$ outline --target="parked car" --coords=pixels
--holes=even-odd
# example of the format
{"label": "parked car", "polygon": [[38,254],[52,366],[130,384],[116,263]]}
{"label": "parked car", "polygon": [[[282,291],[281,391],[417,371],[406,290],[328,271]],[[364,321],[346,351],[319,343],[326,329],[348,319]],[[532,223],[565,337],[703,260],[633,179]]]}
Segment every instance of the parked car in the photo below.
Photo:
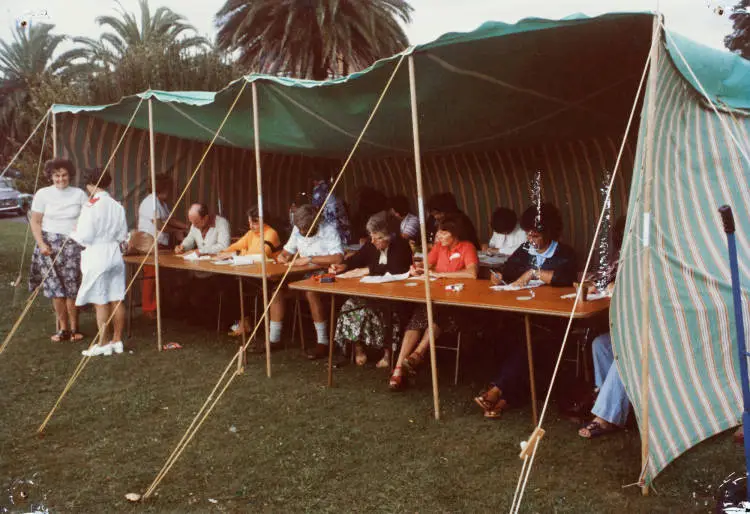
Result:
{"label": "parked car", "polygon": [[16,187],[15,180],[7,176],[0,177],[0,214],[10,214],[25,215],[30,208],[33,195],[19,192]]}

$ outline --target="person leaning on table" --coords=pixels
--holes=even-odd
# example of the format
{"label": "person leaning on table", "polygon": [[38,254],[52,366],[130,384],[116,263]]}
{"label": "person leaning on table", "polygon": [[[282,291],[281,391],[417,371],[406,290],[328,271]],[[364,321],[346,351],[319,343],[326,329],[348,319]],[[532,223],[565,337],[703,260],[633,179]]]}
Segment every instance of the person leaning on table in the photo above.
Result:
{"label": "person leaning on table", "polygon": [[[491,281],[494,285],[505,281],[524,288],[531,280],[540,280],[546,285],[562,287],[572,285],[576,278],[577,272],[576,256],[573,248],[558,241],[563,228],[562,218],[558,209],[552,204],[544,202],[538,210],[536,206],[529,207],[521,216],[521,227],[526,231],[527,241],[514,252],[506,263],[502,275],[493,273]],[[484,411],[484,416],[493,419],[501,417],[503,411],[510,406],[517,406],[525,400],[528,392],[529,372],[527,360],[527,350],[523,343],[523,325],[516,319],[506,317],[510,326],[504,328],[502,333],[510,335],[503,342],[507,352],[497,377],[489,386],[487,391],[476,397],[475,401]]]}
{"label": "person leaning on table", "polygon": [[174,252],[179,255],[194,248],[199,255],[213,255],[225,250],[230,245],[231,239],[229,222],[224,218],[218,215],[209,213],[207,205],[200,203],[191,204],[188,213],[188,219],[191,224],[188,234],[183,240],[181,244],[175,247]]}
{"label": "person leaning on table", "polygon": [[82,247],[73,240],[66,240],[75,227],[82,207],[88,200],[87,195],[80,189],[70,184],[76,173],[76,169],[72,162],[66,159],[53,159],[45,163],[44,174],[53,185],[39,189],[34,196],[31,208],[31,216],[30,227],[36,243],[32,258],[29,280],[29,287],[31,291],[42,285],[44,296],[52,299],[58,325],[58,332],[51,337],[52,341],[57,342],[69,340],[80,341],[84,336],[78,331],[78,312],[75,301],[81,282],[81,273],[80,264]]}
{"label": "person leaning on table", "polygon": [[[470,242],[461,238],[466,232],[461,215],[457,213],[444,215],[438,224],[435,236],[436,241],[428,255],[428,264],[431,270],[430,275],[437,278],[451,278],[476,279],[478,271],[478,257],[476,247]],[[389,381],[389,387],[394,390],[402,389],[406,385],[404,373],[414,374],[423,361],[425,355],[429,348],[429,336],[426,306],[418,306],[407,325],[401,348],[394,371]],[[435,325],[433,328],[436,339],[441,333],[452,333],[458,331],[458,320],[452,309],[440,306],[433,307]],[[423,276],[424,271],[422,266],[414,265],[410,271],[413,276]]]}
{"label": "person leaning on table", "polygon": [[[270,217],[264,210],[264,233],[262,238],[260,232],[260,210],[256,204],[247,211],[249,230],[237,241],[216,255],[217,260],[231,259],[239,252],[240,256],[253,255],[260,256],[264,251],[267,258],[275,258],[281,250],[281,243],[277,231],[269,225]],[[271,339],[272,346],[280,341],[281,331],[278,322],[272,322]],[[280,294],[272,305],[271,312],[278,312],[280,308],[276,303],[284,301]],[[234,317],[239,315],[241,311],[238,305],[232,305],[229,312]],[[250,348],[251,353],[265,351],[264,346],[259,344]],[[225,280],[223,285],[224,291],[228,291],[229,282]],[[252,287],[257,287],[257,281],[252,281],[248,283]],[[241,328],[236,328],[235,333],[240,332]],[[246,324],[249,333],[252,328]],[[247,323],[244,319],[239,323]],[[281,311],[283,317],[283,305]]]}
{"label": "person leaning on table", "polygon": [[251,255],[259,255],[264,251],[267,257],[273,257],[277,255],[280,250],[281,243],[277,231],[269,225],[270,218],[264,209],[264,233],[262,239],[260,233],[260,212],[257,205],[250,208],[247,213],[249,229],[244,236],[218,254],[216,258],[225,259],[230,258],[238,252],[240,256]]}
{"label": "person leaning on table", "polygon": [[[294,266],[302,266],[313,264],[326,267],[343,262],[344,248],[336,226],[325,223],[313,223],[317,213],[316,208],[309,204],[297,207],[294,213],[294,220],[295,226],[290,237],[283,250],[277,257],[278,263],[286,264],[291,262],[295,254],[299,254]],[[320,294],[309,291],[304,294],[308,300],[317,336],[317,343],[314,351],[307,356],[311,359],[319,359],[328,355],[328,347],[329,341],[326,314]],[[284,314],[284,303],[278,300],[271,305],[271,317],[270,330],[272,343],[280,339]],[[306,237],[309,230],[310,234]]]}
{"label": "person leaning on table", "polygon": [[[368,275],[381,276],[387,273],[398,275],[408,272],[412,264],[412,253],[408,241],[392,231],[392,220],[386,210],[372,215],[366,223],[366,229],[370,239],[360,250],[340,264],[330,265],[329,272],[337,274],[345,272],[353,272],[358,277]],[[396,340],[399,330],[398,319],[392,323],[391,335],[386,333],[387,324],[384,310],[375,302],[355,297],[347,300],[342,307],[337,323],[335,338],[336,344],[343,349],[349,343],[354,344],[356,365],[363,366],[367,360],[366,347],[384,351],[383,358],[377,363],[376,368],[386,368],[390,366],[391,349],[389,345],[391,336]]]}

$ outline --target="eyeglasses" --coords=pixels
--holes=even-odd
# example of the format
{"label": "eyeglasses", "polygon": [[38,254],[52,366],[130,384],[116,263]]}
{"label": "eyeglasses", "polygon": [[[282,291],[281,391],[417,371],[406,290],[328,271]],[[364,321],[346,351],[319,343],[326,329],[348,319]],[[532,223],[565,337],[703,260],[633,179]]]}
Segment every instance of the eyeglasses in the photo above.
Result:
{"label": "eyeglasses", "polygon": [[371,233],[370,237],[372,242],[382,242],[387,241],[391,238],[389,236],[379,235],[372,235]]}

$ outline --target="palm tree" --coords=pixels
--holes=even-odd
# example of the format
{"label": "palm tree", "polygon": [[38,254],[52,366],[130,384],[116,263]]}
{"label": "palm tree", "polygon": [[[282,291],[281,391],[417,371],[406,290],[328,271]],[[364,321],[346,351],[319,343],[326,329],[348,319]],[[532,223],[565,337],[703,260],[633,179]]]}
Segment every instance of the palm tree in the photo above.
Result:
{"label": "palm tree", "polygon": [[80,46],[63,54],[68,59],[76,59],[78,66],[78,71],[84,73],[95,73],[99,71],[112,71],[124,59],[130,48],[142,46],[153,48],[161,48],[167,51],[191,51],[204,49],[210,43],[203,37],[188,34],[197,30],[188,23],[184,17],[165,7],[160,7],[152,14],[147,0],[139,0],[140,22],[134,13],[128,12],[120,5],[119,16],[97,16],[96,21],[100,27],[111,29],[102,33],[99,39],[84,37],[77,37],[72,40]]}
{"label": "palm tree", "polygon": [[284,74],[302,78],[324,79],[363,69],[377,60],[394,54],[406,48],[408,40],[399,22],[410,23],[413,9],[406,0],[227,0],[216,16],[217,46],[224,51],[238,51],[237,64],[246,71],[271,74]]}
{"label": "palm tree", "polygon": [[5,139],[3,144],[16,140],[29,128],[32,122],[29,118],[28,106],[32,88],[47,75],[59,73],[69,67],[70,61],[62,56],[55,59],[53,56],[57,48],[67,37],[53,34],[54,25],[40,23],[31,25],[26,29],[18,25],[14,30],[12,42],[0,41],[0,131],[4,132]]}

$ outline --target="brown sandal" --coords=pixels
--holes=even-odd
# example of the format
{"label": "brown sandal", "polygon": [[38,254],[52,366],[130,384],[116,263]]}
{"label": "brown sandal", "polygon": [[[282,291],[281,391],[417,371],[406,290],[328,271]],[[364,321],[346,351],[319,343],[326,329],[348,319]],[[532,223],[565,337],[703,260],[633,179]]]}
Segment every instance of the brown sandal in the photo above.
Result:
{"label": "brown sandal", "polygon": [[422,363],[424,359],[424,355],[416,352],[414,352],[403,361],[402,365],[406,372],[410,374],[415,374],[418,368]]}
{"label": "brown sandal", "polygon": [[69,330],[65,330],[61,329],[62,330],[59,330],[53,335],[50,338],[52,342],[60,342],[67,341],[71,340],[71,333]]}
{"label": "brown sandal", "polygon": [[485,411],[489,410],[495,405],[486,399],[486,392],[474,398],[474,402],[481,408]]}

